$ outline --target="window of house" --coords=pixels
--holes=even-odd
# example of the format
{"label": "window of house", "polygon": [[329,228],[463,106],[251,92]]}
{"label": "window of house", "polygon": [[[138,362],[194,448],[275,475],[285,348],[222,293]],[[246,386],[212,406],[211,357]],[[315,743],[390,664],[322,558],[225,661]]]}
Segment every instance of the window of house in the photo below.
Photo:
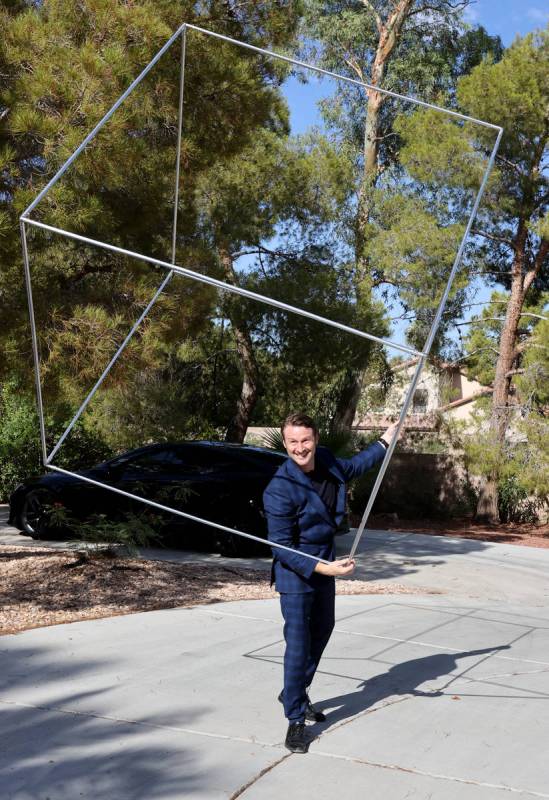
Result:
{"label": "window of house", "polygon": [[412,409],[413,413],[419,414],[423,414],[427,413],[428,393],[426,389],[417,389],[414,394],[412,404]]}

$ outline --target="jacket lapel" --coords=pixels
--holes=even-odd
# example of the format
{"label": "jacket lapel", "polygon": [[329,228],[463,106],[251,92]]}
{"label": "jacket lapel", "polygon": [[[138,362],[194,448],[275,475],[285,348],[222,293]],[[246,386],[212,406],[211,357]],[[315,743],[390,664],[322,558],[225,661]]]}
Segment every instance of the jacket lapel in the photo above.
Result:
{"label": "jacket lapel", "polygon": [[[310,480],[307,476],[295,463],[292,459],[288,458],[287,466],[287,470],[291,477],[302,486],[306,494],[308,502],[331,524],[336,526],[337,524],[329,513],[323,501],[313,486]],[[321,461],[340,482],[342,477],[338,471],[331,468],[321,458]],[[339,512],[340,499],[338,491],[337,506]]]}

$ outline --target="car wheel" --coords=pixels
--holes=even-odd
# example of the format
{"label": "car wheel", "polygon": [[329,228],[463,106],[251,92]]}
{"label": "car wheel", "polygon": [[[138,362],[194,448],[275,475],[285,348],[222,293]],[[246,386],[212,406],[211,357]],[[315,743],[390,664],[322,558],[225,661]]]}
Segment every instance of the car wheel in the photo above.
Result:
{"label": "car wheel", "polygon": [[48,519],[49,515],[48,506],[51,505],[51,497],[47,491],[30,491],[24,499],[20,515],[20,524],[24,533],[30,536],[34,539],[39,539],[46,538],[48,531]]}

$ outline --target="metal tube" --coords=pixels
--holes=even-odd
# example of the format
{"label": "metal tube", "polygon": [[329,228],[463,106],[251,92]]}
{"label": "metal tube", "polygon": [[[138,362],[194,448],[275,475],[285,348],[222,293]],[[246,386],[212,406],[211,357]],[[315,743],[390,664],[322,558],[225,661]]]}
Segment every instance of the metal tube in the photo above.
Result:
{"label": "metal tube", "polygon": [[182,32],[188,28],[209,36],[226,41],[237,46],[265,55],[326,76],[368,89],[427,108],[479,125],[501,131],[499,126],[447,109],[357,80],[306,63],[226,36],[194,25],[183,23],[168,40],[134,81],[130,85],[82,142],[79,146],[32,202],[25,210],[21,216],[26,218],[55,184],[127,97],[142,80]]}
{"label": "metal tube", "polygon": [[37,400],[37,407],[39,418],[41,444],[43,464],[45,465],[47,461],[47,454],[46,439],[40,371],[40,361],[34,311],[28,251],[25,227],[23,221],[20,221],[20,226],[25,279],[31,332],[32,347],[35,371],[35,381]]}
{"label": "metal tube", "polygon": [[394,438],[386,453],[355,537],[350,553],[349,558],[354,556],[380,487],[381,483],[395,447],[400,432],[403,426],[408,409],[427,357],[431,349],[455,276],[460,265],[467,241],[483,194],[490,174],[492,170],[503,132],[500,128],[494,145],[463,236],[443,294],[429,332],[423,355],[419,360],[402,408]]}
{"label": "metal tube", "polygon": [[255,46],[232,38],[225,35],[190,24],[187,24],[188,28],[235,45],[315,72],[323,75],[384,94],[391,97],[409,102],[467,121],[496,130],[502,130],[499,126],[420,100],[396,93],[389,90],[351,78],[333,72],[284,55]]}
{"label": "metal tube", "polygon": [[186,53],[186,26],[184,25],[181,34],[181,55],[180,76],[179,99],[178,122],[175,186],[174,199],[173,222],[172,245],[172,264],[175,264],[176,256],[177,228],[179,197],[180,168],[183,115],[184,86]]}
{"label": "metal tube", "polygon": [[368,519],[393,453],[401,429],[404,423],[407,412],[422,371],[426,357],[421,357],[418,362],[415,372],[406,395],[400,414],[397,429],[394,437],[386,452],[377,476],[356,534],[348,557],[353,558],[365,528]]}
{"label": "metal tube", "polygon": [[[351,555],[355,552],[393,450],[426,359],[429,353],[473,224],[499,145],[503,131],[501,127],[469,116],[362,82],[202,28],[183,23],[89,134],[23,213],[21,217],[21,231],[35,364],[35,374],[43,454],[46,466],[57,471],[71,473],[48,464],[106,376],[140,323],[174,272],[201,282],[281,309],[419,357],[419,361],[404,402],[397,428],[397,434],[387,451],[354,542]],[[488,165],[434,320],[423,352],[386,340],[264,296],[175,265],[179,195],[179,180],[183,103],[186,32],[187,27],[201,33],[285,62],[335,79],[443,113],[449,116],[499,131]],[[152,68],[181,33],[182,37],[179,119],[171,264],[32,220],[28,216],[74,161],[127,97]],[[32,299],[31,282],[24,222],[34,226],[118,253],[145,261],[170,270],[153,299],[111,361],[49,457],[46,451],[45,430],[39,368],[39,357]],[[82,479],[136,499],[142,502],[251,539],[257,538],[160,505],[79,476]]]}
{"label": "metal tube", "polygon": [[[85,482],[113,492],[120,495],[137,501],[162,511],[213,527],[222,532],[240,536],[260,543],[275,548],[291,552],[295,554],[296,550],[287,546],[271,542],[267,540],[220,524],[215,522],[192,515],[133,494],[74,472],[49,464],[48,463],[47,468],[63,474],[75,477]],[[299,554],[316,562],[329,563],[328,561],[306,553],[299,551]]]}
{"label": "metal tube", "polygon": [[168,40],[138,76],[130,85],[82,142],[78,147],[22,214],[22,218],[26,218],[34,209],[47,193],[56,183],[78,156],[85,148],[103,126],[112,116],[122,103],[133,90],[143,79],[176,39],[185,27],[184,23],[177,30]]}
{"label": "metal tube", "polygon": [[491,172],[503,133],[503,129],[500,128],[493,148],[479,189],[463,236],[450,273],[445,290],[442,297],[432,324],[424,350],[425,355],[429,354],[451,289],[454,278],[460,265],[465,248],[486,186]]}
{"label": "metal tube", "polygon": [[346,332],[362,337],[415,356],[421,356],[422,353],[409,346],[396,343],[359,330],[268,297],[224,282],[200,273],[167,262],[78,234],[63,230],[29,218],[24,221],[28,224],[88,244],[117,253],[141,260],[173,271],[182,275],[226,291],[246,297],[327,325]]}
{"label": "metal tube", "polygon": [[94,386],[86,398],[51,452],[45,462],[47,467],[82,414],[125,348],[144,319],[174,274],[171,270],[159,286],[154,295],[131,329]]}

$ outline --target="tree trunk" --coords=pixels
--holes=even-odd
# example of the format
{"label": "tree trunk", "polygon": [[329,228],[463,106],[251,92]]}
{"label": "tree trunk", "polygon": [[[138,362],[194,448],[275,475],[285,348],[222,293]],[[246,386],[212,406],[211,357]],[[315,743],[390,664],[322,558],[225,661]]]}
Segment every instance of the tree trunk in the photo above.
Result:
{"label": "tree trunk", "polygon": [[[225,436],[225,441],[230,442],[243,443],[253,410],[257,402],[259,379],[259,372],[254,352],[252,340],[247,326],[243,319],[237,315],[235,301],[231,298],[227,304],[227,314],[229,318],[235,340],[237,352],[242,371],[242,384],[240,394],[237,401],[235,413],[228,426]],[[236,286],[237,281],[232,258],[227,247],[218,247],[218,254],[223,268],[225,281]]]}
{"label": "tree trunk", "polygon": [[475,515],[475,520],[482,522],[487,522],[492,524],[496,524],[500,522],[498,503],[497,483],[493,477],[487,477],[482,487],[477,504]]}
{"label": "tree trunk", "polygon": [[361,393],[363,382],[363,371],[358,371],[348,370],[345,374],[339,394],[335,411],[332,418],[330,427],[333,432],[340,431],[349,431],[352,427]]}
{"label": "tree trunk", "polygon": [[[501,334],[499,352],[496,364],[492,398],[492,410],[490,424],[492,445],[500,449],[504,448],[507,428],[509,424],[509,407],[508,403],[512,378],[511,372],[518,355],[516,350],[519,324],[525,295],[525,278],[523,270],[527,233],[525,222],[519,224],[519,230],[515,239],[515,253],[512,269],[513,275],[510,296],[506,311],[505,319]],[[500,522],[497,487],[498,474],[489,474],[481,487],[475,515],[475,520],[496,524]]]}
{"label": "tree trunk", "polygon": [[[356,268],[355,289],[357,308],[370,298],[364,295],[368,291],[366,278],[369,273],[369,264],[365,255],[366,233],[371,214],[371,193],[376,183],[379,173],[380,112],[385,96],[371,88],[368,93],[363,150],[364,167],[359,192],[357,214],[355,226],[355,264]],[[379,37],[369,83],[374,86],[381,86],[387,63],[395,47],[412,5],[412,0],[399,0],[385,23],[376,15]],[[331,424],[332,429],[350,430],[355,416],[360,397],[363,379],[363,369],[354,369],[347,371]]]}

